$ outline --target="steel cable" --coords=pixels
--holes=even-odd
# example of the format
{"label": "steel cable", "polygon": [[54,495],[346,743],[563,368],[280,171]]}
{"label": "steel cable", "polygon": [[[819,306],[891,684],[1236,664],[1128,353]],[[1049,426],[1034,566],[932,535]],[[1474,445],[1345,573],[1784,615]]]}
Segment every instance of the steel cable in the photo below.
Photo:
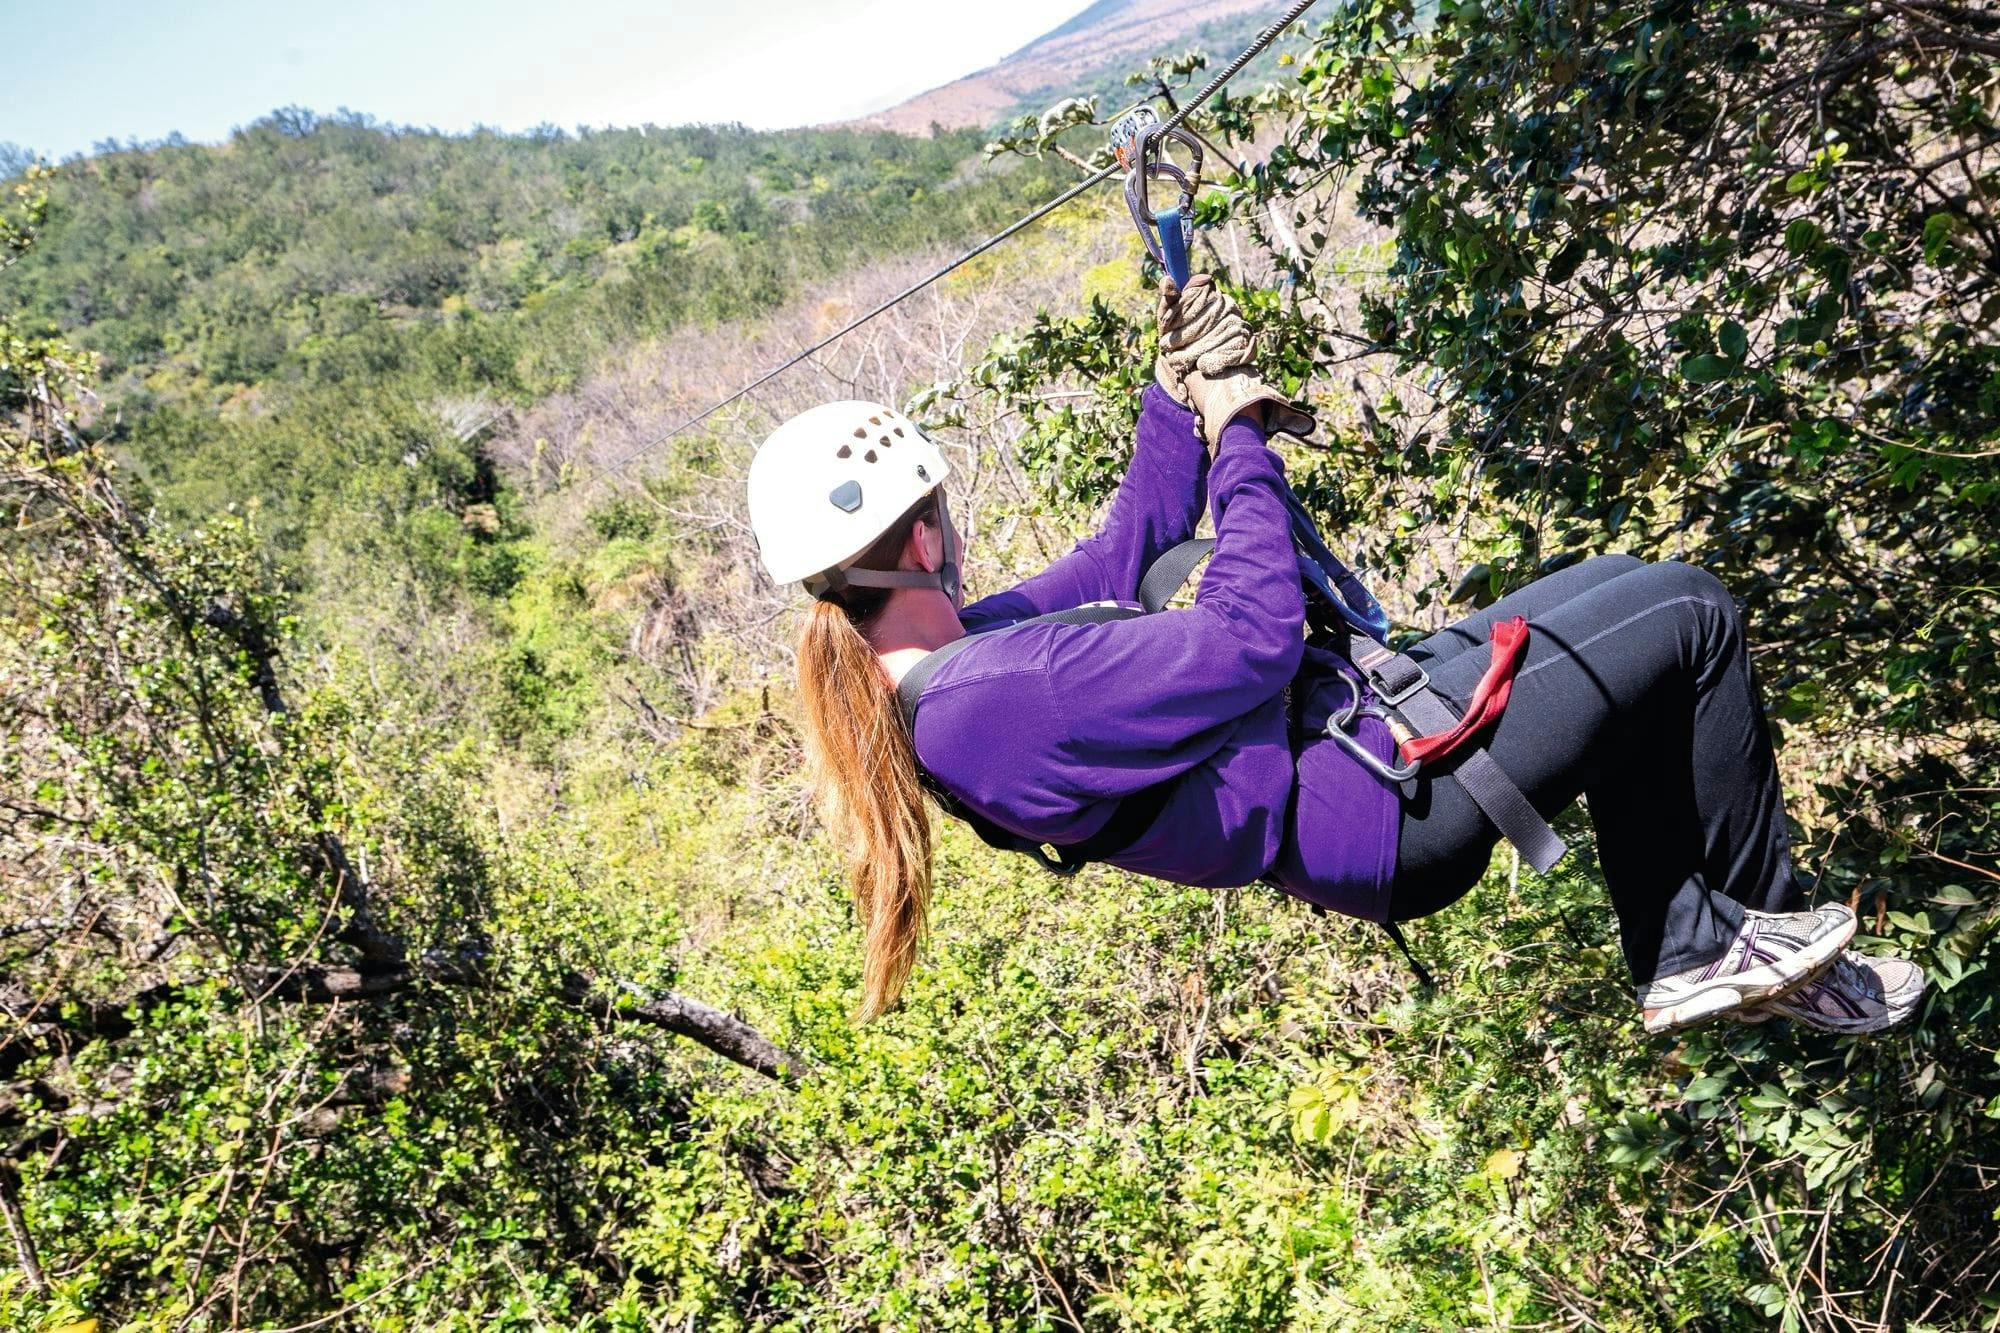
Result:
{"label": "steel cable", "polygon": [[[619,473],[639,458],[742,398],[989,250],[1087,192],[1117,171],[1115,162],[1099,170],[1058,196],[818,341],[701,412],[650,439],[596,475],[604,478]],[[1262,30],[1250,44],[1165,123],[1163,131],[1178,127],[1308,10],[1317,0],[1295,0],[1285,14]]]}

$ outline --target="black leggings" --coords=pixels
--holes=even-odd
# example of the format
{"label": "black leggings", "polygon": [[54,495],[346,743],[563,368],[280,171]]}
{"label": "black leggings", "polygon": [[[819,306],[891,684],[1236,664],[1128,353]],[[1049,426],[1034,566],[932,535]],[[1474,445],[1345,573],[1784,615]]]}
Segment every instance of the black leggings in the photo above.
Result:
{"label": "black leggings", "polygon": [[[1630,969],[1641,982],[1713,961],[1741,927],[1743,909],[1786,911],[1802,896],[1791,865],[1780,784],[1764,715],[1753,682],[1740,614],[1719,579],[1691,565],[1606,555],[1554,573],[1422,642],[1410,655],[1425,663],[1434,689],[1462,708],[1489,661],[1486,645],[1490,623],[1518,614],[1528,618],[1531,634],[1506,710],[1486,739],[1494,758],[1546,818],[1585,796]],[[1415,797],[1405,803],[1389,915],[1399,921],[1434,913],[1464,895],[1484,874],[1499,833],[1449,774],[1449,765],[1420,779]]]}

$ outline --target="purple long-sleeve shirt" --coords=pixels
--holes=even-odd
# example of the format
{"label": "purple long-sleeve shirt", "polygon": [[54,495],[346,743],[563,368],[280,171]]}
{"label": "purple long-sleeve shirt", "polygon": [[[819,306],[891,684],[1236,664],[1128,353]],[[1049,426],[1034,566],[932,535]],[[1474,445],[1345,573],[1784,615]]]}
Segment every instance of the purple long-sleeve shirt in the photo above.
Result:
{"label": "purple long-sleeve shirt", "polygon": [[[1100,624],[1025,626],[964,650],[941,667],[925,688],[914,740],[921,761],[933,776],[973,810],[1015,833],[1060,846],[1088,839],[1106,825],[1121,798],[1158,783],[1173,783],[1165,808],[1146,834],[1111,861],[1133,871],[1192,885],[1231,886],[1266,878],[1302,898],[1369,919],[1384,920],[1399,827],[1397,796],[1322,736],[1326,716],[1346,698],[1328,656],[1303,644],[1304,604],[1282,491],[1282,466],[1255,424],[1240,417],[1225,428],[1212,462],[1195,432],[1194,417],[1154,385],[1144,393],[1134,456],[1100,530],[1038,575],[963,608],[961,623],[976,635],[1045,613],[1103,600],[1135,604],[1139,580],[1157,555],[1194,534],[1205,500],[1213,506],[1218,541],[1191,607]],[[1362,738],[1381,757],[1393,748],[1386,727],[1364,718]],[[1288,684],[1304,740],[1293,741],[1287,710]]]}

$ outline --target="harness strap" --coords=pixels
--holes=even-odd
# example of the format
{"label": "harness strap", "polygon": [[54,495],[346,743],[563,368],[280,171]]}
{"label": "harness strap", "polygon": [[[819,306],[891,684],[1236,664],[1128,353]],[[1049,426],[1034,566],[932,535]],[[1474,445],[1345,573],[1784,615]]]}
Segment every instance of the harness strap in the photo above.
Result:
{"label": "harness strap", "polygon": [[[1435,979],[1416,957],[1398,923],[1393,921],[1384,921],[1379,924],[1405,959],[1422,987],[1436,989]],[[1306,904],[1314,914],[1323,918],[1329,915],[1329,909],[1322,904],[1306,900]],[[1262,881],[1282,888],[1267,876]]]}
{"label": "harness strap", "polygon": [[1008,830],[970,809],[926,772],[920,769],[920,779],[944,812],[970,826],[983,841],[996,849],[1026,854],[1054,874],[1069,877],[1088,864],[1115,856],[1136,842],[1159,817],[1172,791],[1172,783],[1155,784],[1119,801],[1111,817],[1099,831],[1081,842],[1061,845],[1039,842]]}
{"label": "harness strap", "polygon": [[[897,686],[897,703],[906,726],[913,731],[918,702],[929,681],[944,664],[985,637],[985,633],[997,633],[1031,624],[1092,624],[1134,618],[1147,612],[1112,604],[1093,604],[1040,615],[980,633],[968,634],[929,653],[906,672]],[[1182,548],[1176,546],[1162,561]]]}
{"label": "harness strap", "polygon": [[1381,924],[1385,931],[1404,957],[1422,986],[1432,989],[1436,988],[1435,980],[1413,953],[1398,923],[1393,921],[1386,921]]}
{"label": "harness strap", "polygon": [[[1566,846],[1502,770],[1484,745],[1458,750],[1459,757],[1451,773],[1505,839],[1517,848],[1522,856],[1535,870],[1546,872],[1566,853]],[[1354,666],[1366,675],[1384,705],[1394,710],[1419,735],[1448,732],[1459,726],[1461,714],[1430,687],[1428,674],[1420,663],[1381,644],[1372,643],[1351,655]]]}
{"label": "harness strap", "polygon": [[1288,485],[1282,488],[1296,546],[1305,559],[1301,566],[1301,574],[1352,630],[1378,644],[1386,639],[1390,627],[1386,613],[1359,578],[1330,550],[1310,514]]}
{"label": "harness strap", "polygon": [[1138,599],[1148,614],[1158,612],[1185,584],[1196,566],[1214,550],[1214,538],[1194,538],[1179,543],[1160,556],[1147,570],[1138,588]]}

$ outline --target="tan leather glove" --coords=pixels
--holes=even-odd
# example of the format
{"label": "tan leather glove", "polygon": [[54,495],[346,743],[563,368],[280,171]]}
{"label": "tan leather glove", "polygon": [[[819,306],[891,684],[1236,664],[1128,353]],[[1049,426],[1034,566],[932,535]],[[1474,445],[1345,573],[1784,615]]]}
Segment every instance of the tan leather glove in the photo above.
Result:
{"label": "tan leather glove", "polygon": [[1215,286],[1208,274],[1193,275],[1184,291],[1169,280],[1163,282],[1159,304],[1160,354],[1155,373],[1171,397],[1195,410],[1204,440],[1213,450],[1223,427],[1238,414],[1261,405],[1265,430],[1287,432],[1305,439],[1316,426],[1313,417],[1272,390],[1250,368],[1254,361],[1255,343],[1233,302]]}

